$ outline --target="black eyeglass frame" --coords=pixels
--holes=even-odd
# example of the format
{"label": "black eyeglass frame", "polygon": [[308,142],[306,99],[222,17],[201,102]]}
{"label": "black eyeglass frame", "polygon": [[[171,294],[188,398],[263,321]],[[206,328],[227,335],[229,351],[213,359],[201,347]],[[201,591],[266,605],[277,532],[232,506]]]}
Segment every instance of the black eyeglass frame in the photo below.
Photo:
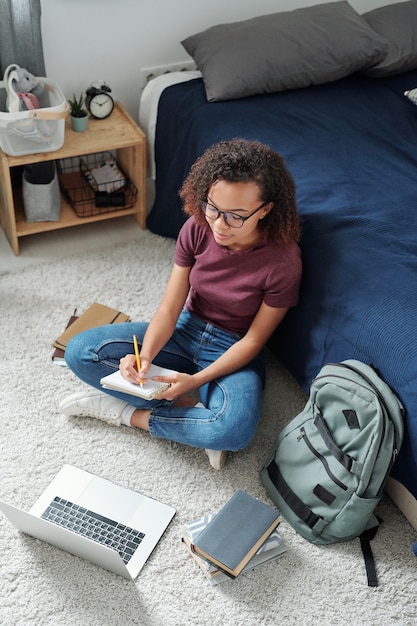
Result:
{"label": "black eyeglass frame", "polygon": [[[209,219],[213,221],[217,220],[221,214],[226,224],[232,228],[239,228],[243,227],[244,223],[250,218],[263,208],[269,203],[265,202],[250,214],[245,216],[240,215],[231,211],[223,211],[219,209],[211,202],[207,199],[201,203],[201,209],[204,215]],[[227,220],[227,215],[231,215],[235,218],[241,220],[241,225],[236,225],[230,224]],[[217,217],[211,217],[206,214],[205,210],[207,206],[208,206],[217,211]]]}

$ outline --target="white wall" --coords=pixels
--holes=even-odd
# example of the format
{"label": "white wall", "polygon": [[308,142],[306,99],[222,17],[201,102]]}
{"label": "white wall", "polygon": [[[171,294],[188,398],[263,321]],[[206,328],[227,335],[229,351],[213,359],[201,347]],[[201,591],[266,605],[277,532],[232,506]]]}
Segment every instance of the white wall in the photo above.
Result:
{"label": "white wall", "polygon": [[[229,0],[125,0],[41,0],[43,44],[47,76],[58,83],[67,98],[74,92],[78,94],[96,80],[106,80],[113,90],[113,96],[122,102],[136,120],[141,90],[140,68],[190,59],[180,44],[181,40],[214,24],[235,21],[255,16],[317,4],[314,0]],[[360,13],[401,0],[350,0],[351,5]]]}

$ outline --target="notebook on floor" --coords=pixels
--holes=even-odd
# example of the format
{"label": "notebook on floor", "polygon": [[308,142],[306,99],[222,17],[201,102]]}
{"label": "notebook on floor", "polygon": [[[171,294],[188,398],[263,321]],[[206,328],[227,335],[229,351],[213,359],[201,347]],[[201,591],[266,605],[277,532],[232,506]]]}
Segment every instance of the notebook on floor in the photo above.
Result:
{"label": "notebook on floor", "polygon": [[71,465],[64,465],[28,512],[15,507],[0,500],[0,509],[19,530],[96,564],[128,579],[136,578],[163,534],[175,514],[175,508],[144,495],[121,486]]}

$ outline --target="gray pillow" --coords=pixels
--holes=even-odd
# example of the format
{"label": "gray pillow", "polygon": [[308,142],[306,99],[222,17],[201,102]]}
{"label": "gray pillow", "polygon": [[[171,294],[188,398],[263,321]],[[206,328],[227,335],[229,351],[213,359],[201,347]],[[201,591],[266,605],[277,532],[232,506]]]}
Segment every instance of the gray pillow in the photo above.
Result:
{"label": "gray pillow", "polygon": [[385,58],[365,72],[369,76],[382,77],[402,73],[417,68],[417,0],[411,0],[379,8],[362,15],[372,29],[385,38],[388,43],[388,52]]}
{"label": "gray pillow", "polygon": [[345,0],[274,14],[261,16],[244,21],[214,26],[205,31],[189,37],[181,42],[186,51],[192,56],[198,68],[202,73],[208,101],[218,101],[297,88],[336,80],[354,72],[373,65],[386,55],[388,43],[369,27],[367,23]]}

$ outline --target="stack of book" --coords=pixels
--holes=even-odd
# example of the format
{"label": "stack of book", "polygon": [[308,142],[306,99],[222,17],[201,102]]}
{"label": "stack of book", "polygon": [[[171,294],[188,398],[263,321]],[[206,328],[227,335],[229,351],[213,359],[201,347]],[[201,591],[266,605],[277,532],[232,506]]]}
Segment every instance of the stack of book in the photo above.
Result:
{"label": "stack of book", "polygon": [[107,324],[118,323],[129,321],[129,317],[125,314],[117,310],[102,304],[94,302],[81,315],[77,316],[77,309],[70,317],[63,333],[53,341],[52,345],[55,349],[52,356],[53,362],[58,365],[65,365],[65,361],[64,356],[66,347],[70,339],[77,334],[85,330]]}
{"label": "stack of book", "polygon": [[277,527],[281,520],[279,511],[265,504],[242,490],[238,490],[218,512],[204,515],[185,524],[186,532],[182,538],[183,543],[208,580],[214,585],[235,578],[241,573],[254,568],[261,564],[284,554],[287,549],[278,532]]}

